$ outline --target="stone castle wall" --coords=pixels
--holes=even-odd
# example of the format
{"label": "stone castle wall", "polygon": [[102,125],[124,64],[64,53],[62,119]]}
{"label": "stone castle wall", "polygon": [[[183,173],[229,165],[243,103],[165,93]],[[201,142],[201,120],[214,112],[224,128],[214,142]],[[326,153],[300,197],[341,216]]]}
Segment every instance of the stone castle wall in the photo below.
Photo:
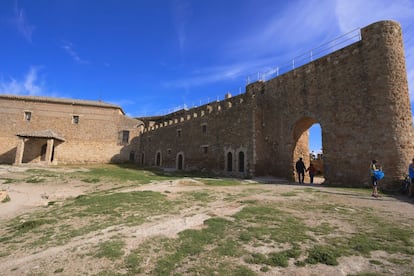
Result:
{"label": "stone castle wall", "polygon": [[[320,123],[322,131],[324,175],[326,183],[345,186],[369,186],[369,164],[372,159],[377,159],[382,166],[386,176],[381,182],[382,188],[390,190],[396,188],[414,154],[414,137],[402,38],[400,25],[392,21],[381,21],[361,29],[361,40],[321,58],[267,81],[258,81],[247,86],[244,94],[194,108],[156,117],[136,119],[126,117],[119,107],[108,105],[72,103],[67,102],[32,100],[28,97],[0,97],[0,163],[11,163],[21,152],[17,146],[19,140],[18,133],[34,131],[51,130],[65,139],[54,142],[54,162],[65,163],[97,163],[133,161],[144,166],[155,166],[177,170],[207,170],[229,175],[245,177],[264,175],[272,175],[293,180],[295,176],[294,165],[300,156],[309,165],[308,129],[315,123]],[[23,162],[39,162],[42,158],[39,149],[51,140],[40,138],[25,138]],[[128,143],[119,143],[122,130],[130,131]],[[24,119],[24,111],[33,112],[30,122]],[[73,115],[79,116],[79,124],[73,124]]]}
{"label": "stone castle wall", "polygon": [[[185,111],[184,120],[163,123],[163,127],[156,123],[152,130],[143,133],[139,150],[144,157],[144,164],[151,165],[156,164],[156,153],[160,152],[163,160],[161,166],[176,168],[177,152],[184,152],[186,168],[207,168],[226,173],[226,149],[238,150],[242,149],[246,152],[249,175],[271,175],[285,177],[292,180],[295,176],[294,164],[299,157],[303,157],[305,164],[309,166],[308,130],[314,123],[320,123],[322,130],[325,181],[332,184],[347,186],[369,186],[369,164],[372,159],[377,159],[383,167],[386,177],[381,182],[385,189],[395,189],[414,154],[414,145],[412,121],[401,29],[398,23],[391,21],[382,21],[361,29],[362,40],[266,82],[261,81],[248,85],[244,94],[234,98],[235,104],[230,108],[225,108],[227,100],[213,104],[225,107],[220,111],[200,113],[209,105]],[[208,126],[209,136],[202,136],[201,127],[205,122]],[[209,145],[209,155],[204,155],[201,149],[202,145]],[[178,140],[176,131],[182,129],[182,136]],[[192,113],[198,114],[196,119]],[[238,98],[243,100],[237,103]]]}
{"label": "stone castle wall", "polygon": [[[179,168],[178,155],[183,156],[183,170],[207,170],[241,176],[251,175],[253,171],[252,133],[251,98],[245,94],[208,104],[186,111],[182,111],[171,114],[154,123],[140,135],[140,163],[147,166],[158,166],[175,169]],[[157,162],[157,154],[161,160]]]}
{"label": "stone castle wall", "polygon": [[263,150],[256,155],[263,156],[263,162],[257,165],[282,175],[293,177],[293,164],[299,156],[297,141],[301,141],[301,135],[314,123],[320,123],[322,130],[325,181],[332,184],[352,186],[369,185],[369,164],[372,159],[377,159],[383,167],[386,177],[382,182],[385,189],[396,188],[414,154],[413,128],[401,31],[399,24],[391,21],[382,21],[361,29],[362,40],[358,42],[267,82],[261,84],[261,91],[258,95],[257,99],[263,115],[262,121],[267,126],[261,130],[257,144],[263,145],[257,148]]}

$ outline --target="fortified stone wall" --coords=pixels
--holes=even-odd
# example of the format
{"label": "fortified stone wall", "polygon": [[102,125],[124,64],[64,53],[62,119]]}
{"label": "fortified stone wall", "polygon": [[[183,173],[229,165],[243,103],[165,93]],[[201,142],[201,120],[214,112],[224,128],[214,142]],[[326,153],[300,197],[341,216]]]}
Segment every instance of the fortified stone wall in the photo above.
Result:
{"label": "fortified stone wall", "polygon": [[[184,159],[184,169],[208,169],[227,172],[226,152],[231,151],[235,157],[241,149],[245,155],[248,175],[273,175],[293,180],[295,176],[294,165],[300,156],[309,166],[308,130],[314,123],[320,123],[322,130],[324,175],[326,183],[345,186],[368,186],[370,181],[368,168],[372,159],[377,159],[382,166],[386,176],[381,182],[382,189],[396,189],[414,154],[414,139],[403,44],[400,24],[392,21],[381,21],[361,29],[361,40],[321,58],[268,81],[261,81],[248,85],[244,94],[225,101],[212,104],[212,113],[209,105],[175,114],[159,118],[151,123],[155,125],[144,132],[140,140],[141,164],[178,168],[177,160]],[[202,124],[207,124],[207,136],[202,131]],[[208,154],[203,153],[202,146],[208,146]],[[226,107],[229,102],[232,108]]]}
{"label": "fortified stone wall", "polygon": [[[152,127],[146,128],[140,137],[140,163],[147,166],[158,166],[175,169],[196,170],[205,170],[223,172],[233,175],[244,176],[252,175],[254,169],[252,155],[252,115],[251,110],[252,98],[245,94],[215,102],[185,111],[180,111],[166,116],[156,122],[152,123]],[[179,163],[182,157],[182,168]]]}
{"label": "fortified stone wall", "polygon": [[361,29],[362,40],[322,58],[269,81],[255,84],[260,87],[257,96],[258,109],[261,110],[258,120],[264,127],[256,129],[257,156],[263,156],[258,162],[258,167],[263,167],[265,172],[271,172],[293,178],[293,164],[299,156],[298,141],[303,141],[302,133],[307,134],[307,130],[313,123],[320,123],[322,131],[325,182],[333,184],[351,186],[369,185],[369,164],[372,159],[377,159],[383,167],[386,177],[381,181],[383,188],[390,189],[396,188],[414,153],[412,118],[409,98],[401,31],[399,24],[391,21],[382,21]]}
{"label": "fortified stone wall", "polygon": [[[51,101],[36,97],[25,97],[0,95],[0,112],[2,124],[0,124],[0,163],[13,163],[16,155],[16,149],[19,139],[16,135],[20,133],[29,133],[35,131],[51,130],[64,138],[65,142],[55,142],[54,163],[82,163],[120,161],[118,162],[129,160],[129,152],[124,149],[134,150],[136,146],[119,142],[119,133],[123,130],[130,130],[130,140],[139,134],[138,121],[125,116],[120,108],[112,105],[83,105],[78,103],[72,104],[56,99]],[[46,139],[35,138],[37,139],[27,139],[22,163],[42,161],[40,153],[41,144],[46,144]],[[25,112],[30,112],[31,116],[30,120],[25,119]],[[78,123],[74,123],[73,116],[78,116]]]}

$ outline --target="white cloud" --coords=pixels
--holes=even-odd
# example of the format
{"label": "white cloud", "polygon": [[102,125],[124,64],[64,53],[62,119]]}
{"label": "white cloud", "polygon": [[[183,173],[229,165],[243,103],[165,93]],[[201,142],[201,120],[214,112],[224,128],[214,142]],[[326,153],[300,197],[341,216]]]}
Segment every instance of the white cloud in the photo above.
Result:
{"label": "white cloud", "polygon": [[70,42],[66,41],[63,41],[63,43],[62,48],[71,56],[73,60],[79,64],[89,64],[89,61],[86,60],[81,58],[78,54],[74,49],[74,45]]}
{"label": "white cloud", "polygon": [[187,0],[176,0],[172,2],[172,11],[173,23],[177,36],[180,51],[183,52],[185,47],[185,45],[187,38],[187,34],[186,30],[188,23],[190,17],[192,13],[191,6],[190,2]]}
{"label": "white cloud", "polygon": [[185,88],[196,87],[209,84],[214,83],[225,80],[229,80],[242,77],[244,78],[248,76],[255,68],[263,68],[270,60],[258,60],[254,62],[238,63],[209,67],[205,67],[194,71],[190,76],[183,78],[174,80],[169,82],[165,82],[164,85],[169,88]]}
{"label": "white cloud", "polygon": [[344,32],[348,31],[355,28],[363,27],[377,21],[384,20],[395,20],[399,21],[412,20],[414,13],[414,3],[410,0],[392,0],[394,1],[384,0],[367,1],[365,0],[337,0],[335,10],[340,28]]}
{"label": "white cloud", "polygon": [[22,80],[17,80],[13,78],[9,78],[9,80],[0,79],[0,93],[6,94],[27,95],[39,95],[45,92],[44,86],[41,82],[39,85],[38,72],[38,67],[31,67],[27,73]]}
{"label": "white cloud", "polygon": [[23,9],[19,9],[19,8],[16,1],[14,12],[14,16],[12,20],[12,22],[15,27],[18,31],[27,41],[32,42],[32,37],[35,27],[29,23],[25,15],[25,13]]}

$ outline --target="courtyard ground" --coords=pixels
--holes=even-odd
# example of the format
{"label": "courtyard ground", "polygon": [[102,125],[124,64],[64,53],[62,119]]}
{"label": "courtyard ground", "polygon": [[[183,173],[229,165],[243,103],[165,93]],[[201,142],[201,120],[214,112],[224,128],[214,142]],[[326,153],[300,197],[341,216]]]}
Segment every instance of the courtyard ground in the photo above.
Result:
{"label": "courtyard ground", "polygon": [[0,275],[414,275],[414,199],[408,197],[382,194],[381,198],[371,198],[369,189],[334,188],[321,185],[297,184],[274,178],[243,180],[139,170],[131,166],[100,166],[56,167],[26,167],[0,166],[0,228]]}

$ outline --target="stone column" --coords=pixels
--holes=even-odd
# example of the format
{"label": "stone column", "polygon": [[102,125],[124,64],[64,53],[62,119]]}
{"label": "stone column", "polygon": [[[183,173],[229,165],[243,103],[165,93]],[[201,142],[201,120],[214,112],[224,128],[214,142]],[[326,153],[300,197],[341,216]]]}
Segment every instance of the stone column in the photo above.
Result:
{"label": "stone column", "polygon": [[22,163],[23,156],[25,144],[25,138],[21,137],[19,137],[19,141],[17,145],[16,151],[15,160],[13,165],[21,165]]}
{"label": "stone column", "polygon": [[46,162],[49,166],[52,162],[52,155],[54,143],[54,139],[48,139],[47,142],[46,154],[45,158],[46,160]]}

